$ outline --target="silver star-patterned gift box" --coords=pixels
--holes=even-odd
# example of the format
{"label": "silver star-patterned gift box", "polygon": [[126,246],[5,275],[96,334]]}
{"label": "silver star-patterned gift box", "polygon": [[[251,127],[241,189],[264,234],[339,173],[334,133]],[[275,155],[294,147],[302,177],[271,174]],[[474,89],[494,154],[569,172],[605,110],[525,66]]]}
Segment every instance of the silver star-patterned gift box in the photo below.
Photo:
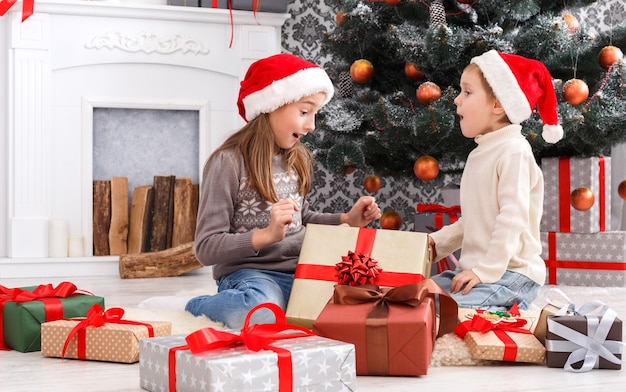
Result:
{"label": "silver star-patterned gift box", "polygon": [[540,236],[543,250],[542,255],[547,267],[547,274],[546,283],[551,284],[582,286],[617,287],[626,287],[626,231],[610,231],[592,234],[547,232],[541,232]]}
{"label": "silver star-patterned gift box", "polygon": [[[540,163],[544,177],[544,192],[543,213],[541,223],[541,231],[549,232],[594,233],[610,230],[611,182],[610,157],[562,157],[560,158],[543,158]],[[590,209],[582,211],[576,209],[571,205],[570,196],[574,190],[583,187],[592,190],[594,197],[594,202]]]}
{"label": "silver star-patterned gift box", "polygon": [[[228,347],[215,349],[196,355],[187,350],[175,350],[175,380],[177,392],[192,392],[279,391],[279,381],[277,359],[277,354],[272,350],[251,351],[241,344],[237,344]],[[317,336],[308,336],[298,338],[275,341],[271,346],[287,349],[291,352],[293,391],[354,391],[356,387],[356,374],[354,345]],[[186,344],[185,335],[141,339],[140,344],[140,385],[142,389],[154,392],[169,391],[169,376],[168,357],[170,349]]]}

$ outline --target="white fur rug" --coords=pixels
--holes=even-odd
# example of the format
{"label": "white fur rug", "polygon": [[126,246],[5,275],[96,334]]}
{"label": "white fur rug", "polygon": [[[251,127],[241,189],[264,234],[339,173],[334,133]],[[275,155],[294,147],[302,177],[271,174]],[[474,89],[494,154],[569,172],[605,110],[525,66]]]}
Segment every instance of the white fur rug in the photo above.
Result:
{"label": "white fur rug", "polygon": [[[144,309],[126,306],[124,318],[129,320],[146,321],[172,321],[172,334],[187,334],[202,328],[211,327],[218,329],[225,329],[225,325],[203,316],[196,317],[183,310],[162,310]],[[453,333],[442,336],[438,339],[431,357],[430,367],[453,366],[482,366],[490,364],[495,361],[479,360],[472,358],[466,345],[459,337]],[[611,287],[607,288],[593,287],[557,286],[577,307],[591,300],[599,300],[609,305],[622,317],[626,312],[624,299],[626,295],[626,288]],[[524,315],[536,320],[541,310],[547,303],[546,292],[551,287],[543,287],[537,299],[529,310],[523,312]],[[214,294],[205,290],[193,290],[176,293],[177,295],[186,296],[209,294]],[[460,314],[465,314],[461,309]]]}

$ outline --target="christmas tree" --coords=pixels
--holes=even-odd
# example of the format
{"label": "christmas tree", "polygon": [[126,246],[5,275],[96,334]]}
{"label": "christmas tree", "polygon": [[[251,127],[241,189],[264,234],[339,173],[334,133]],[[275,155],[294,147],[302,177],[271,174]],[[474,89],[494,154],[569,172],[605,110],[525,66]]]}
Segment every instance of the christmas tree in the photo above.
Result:
{"label": "christmas tree", "polygon": [[607,32],[596,33],[574,15],[577,8],[587,6],[595,1],[490,0],[326,0],[337,11],[336,28],[324,37],[322,51],[333,58],[325,67],[337,87],[337,95],[319,114],[316,132],[307,136],[306,142],[320,163],[333,172],[350,172],[356,168],[370,168],[383,176],[412,176],[427,182],[440,173],[460,173],[467,155],[476,144],[461,134],[453,100],[459,92],[459,80],[463,69],[473,57],[492,49],[541,60],[551,72],[559,101],[558,111],[565,137],[555,145],[543,141],[541,118],[536,114],[523,123],[523,131],[534,149],[537,159],[550,156],[585,156],[606,154],[613,145],[626,141],[626,92],[622,48],[626,47],[626,21]]}

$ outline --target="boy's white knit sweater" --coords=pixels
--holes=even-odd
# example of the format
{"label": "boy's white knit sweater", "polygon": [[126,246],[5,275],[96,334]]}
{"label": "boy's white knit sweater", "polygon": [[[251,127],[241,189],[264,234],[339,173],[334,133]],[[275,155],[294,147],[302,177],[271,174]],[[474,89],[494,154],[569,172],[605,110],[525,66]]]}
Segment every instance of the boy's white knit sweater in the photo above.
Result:
{"label": "boy's white knit sweater", "polygon": [[471,269],[484,283],[493,283],[499,280],[506,270],[521,273],[541,285],[545,283],[546,267],[541,257],[540,222],[542,216],[544,187],[542,172],[536,162],[529,143],[522,134],[520,125],[512,124],[498,130],[475,137],[477,147],[469,154],[460,184],[460,200],[462,216],[456,223],[444,227],[431,235],[436,244],[436,251],[439,259],[462,247],[459,266],[465,270]]}

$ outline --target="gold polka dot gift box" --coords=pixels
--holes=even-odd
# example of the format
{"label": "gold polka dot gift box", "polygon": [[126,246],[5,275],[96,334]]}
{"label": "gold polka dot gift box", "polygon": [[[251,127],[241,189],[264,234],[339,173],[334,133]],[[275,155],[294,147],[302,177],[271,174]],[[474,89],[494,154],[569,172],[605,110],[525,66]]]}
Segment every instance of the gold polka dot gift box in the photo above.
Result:
{"label": "gold polka dot gift box", "polygon": [[120,308],[111,308],[105,311],[98,305],[94,305],[88,312],[86,318],[66,319],[43,323],[41,327],[41,352],[42,356],[126,363],[134,363],[139,361],[139,340],[147,338],[171,335],[171,321],[155,321],[141,322],[122,319],[124,311]]}

